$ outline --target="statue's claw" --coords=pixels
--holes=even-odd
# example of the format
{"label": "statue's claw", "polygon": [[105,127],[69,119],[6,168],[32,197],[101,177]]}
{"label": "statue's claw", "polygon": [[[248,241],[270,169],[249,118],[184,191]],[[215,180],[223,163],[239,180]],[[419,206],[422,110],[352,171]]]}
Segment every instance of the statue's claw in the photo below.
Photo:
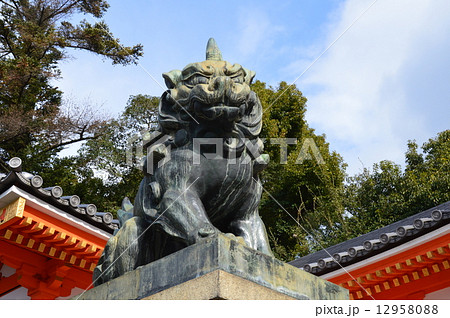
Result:
{"label": "statue's claw", "polygon": [[120,224],[122,226],[126,221],[132,217],[133,217],[133,211],[134,207],[131,203],[128,197],[125,197],[122,202],[121,210],[120,208],[117,212],[117,213]]}
{"label": "statue's claw", "polygon": [[243,237],[234,235],[235,234],[229,233],[225,233],[226,236],[233,240],[235,240],[244,245],[247,245]]}
{"label": "statue's claw", "polygon": [[217,232],[218,231],[211,227],[203,227],[198,230],[198,235],[201,237],[206,237],[211,236],[217,233]]}

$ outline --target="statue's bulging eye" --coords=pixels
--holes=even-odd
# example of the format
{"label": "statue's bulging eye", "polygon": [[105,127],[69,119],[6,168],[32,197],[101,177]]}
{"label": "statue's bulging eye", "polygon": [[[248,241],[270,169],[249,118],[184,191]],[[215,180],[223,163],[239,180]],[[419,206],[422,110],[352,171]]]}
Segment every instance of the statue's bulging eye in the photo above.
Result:
{"label": "statue's bulging eye", "polygon": [[206,77],[202,76],[197,76],[195,79],[198,85],[199,84],[207,84],[209,81],[210,80]]}
{"label": "statue's bulging eye", "polygon": [[203,76],[196,76],[189,78],[185,83],[186,86],[191,87],[192,87],[198,84],[208,84],[209,80],[207,77]]}
{"label": "statue's bulging eye", "polygon": [[235,83],[239,83],[242,84],[243,82],[243,78],[240,76],[236,77],[232,78],[232,79]]}

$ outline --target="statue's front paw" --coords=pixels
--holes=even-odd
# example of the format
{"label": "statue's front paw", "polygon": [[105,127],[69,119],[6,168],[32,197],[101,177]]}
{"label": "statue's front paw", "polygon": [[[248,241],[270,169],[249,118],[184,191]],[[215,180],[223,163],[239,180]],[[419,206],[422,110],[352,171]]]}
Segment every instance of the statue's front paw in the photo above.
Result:
{"label": "statue's front paw", "polygon": [[198,232],[199,237],[203,237],[202,238],[211,236],[215,235],[218,231],[214,228],[210,226],[206,226],[199,229]]}
{"label": "statue's front paw", "polygon": [[247,245],[247,243],[246,243],[244,238],[240,236],[237,236],[231,233],[224,233],[226,236],[233,240],[235,240],[244,245]]}

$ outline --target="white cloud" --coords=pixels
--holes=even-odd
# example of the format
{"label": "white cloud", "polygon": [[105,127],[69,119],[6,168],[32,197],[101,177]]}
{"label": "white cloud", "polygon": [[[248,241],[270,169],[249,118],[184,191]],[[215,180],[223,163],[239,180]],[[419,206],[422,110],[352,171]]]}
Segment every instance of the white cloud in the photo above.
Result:
{"label": "white cloud", "polygon": [[143,69],[145,65],[140,66],[130,65],[125,67],[120,65],[112,66],[110,60],[101,61],[101,57],[95,55],[88,52],[76,52],[76,60],[61,63],[60,67],[62,74],[62,79],[54,82],[63,91],[65,96],[73,95],[80,99],[90,98],[94,104],[101,105],[111,115],[118,115],[125,107],[130,95],[143,94],[154,94],[158,95],[165,89],[159,85],[165,84],[160,76],[155,75],[162,72],[152,74],[153,78],[148,75]]}
{"label": "white cloud", "polygon": [[[407,139],[415,139],[422,142],[448,127],[450,93],[447,88],[450,78],[450,65],[450,20],[447,15],[450,10],[450,1],[384,1],[380,0],[347,31],[344,35],[297,83],[308,98],[308,106],[307,118],[311,126],[327,135],[332,147],[342,154],[349,165],[349,173],[357,172],[361,167],[360,160],[367,167],[380,160],[387,159],[402,163]],[[323,50],[342,33],[373,1],[347,0],[334,15],[328,26],[328,39],[322,44]],[[303,60],[291,64],[306,65]],[[299,74],[304,70],[298,69]]]}
{"label": "white cloud", "polygon": [[283,27],[277,25],[272,22],[267,12],[264,11],[254,6],[250,7],[243,6],[239,8],[238,14],[237,33],[234,35],[237,36],[237,52],[240,60],[244,61],[249,58],[253,59],[264,59],[269,51],[272,51],[274,41],[277,35],[278,34],[283,31]]}

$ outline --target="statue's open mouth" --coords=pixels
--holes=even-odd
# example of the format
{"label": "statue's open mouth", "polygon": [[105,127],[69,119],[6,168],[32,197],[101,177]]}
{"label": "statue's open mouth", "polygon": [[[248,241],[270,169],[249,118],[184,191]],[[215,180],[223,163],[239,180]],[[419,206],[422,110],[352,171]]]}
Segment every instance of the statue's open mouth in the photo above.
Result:
{"label": "statue's open mouth", "polygon": [[209,120],[214,120],[220,118],[224,118],[229,121],[237,122],[237,121],[241,120],[244,115],[246,107],[246,104],[244,103],[240,105],[227,105],[223,103],[219,103],[212,105],[205,104],[197,100],[193,102],[193,107],[196,115],[202,118]]}

